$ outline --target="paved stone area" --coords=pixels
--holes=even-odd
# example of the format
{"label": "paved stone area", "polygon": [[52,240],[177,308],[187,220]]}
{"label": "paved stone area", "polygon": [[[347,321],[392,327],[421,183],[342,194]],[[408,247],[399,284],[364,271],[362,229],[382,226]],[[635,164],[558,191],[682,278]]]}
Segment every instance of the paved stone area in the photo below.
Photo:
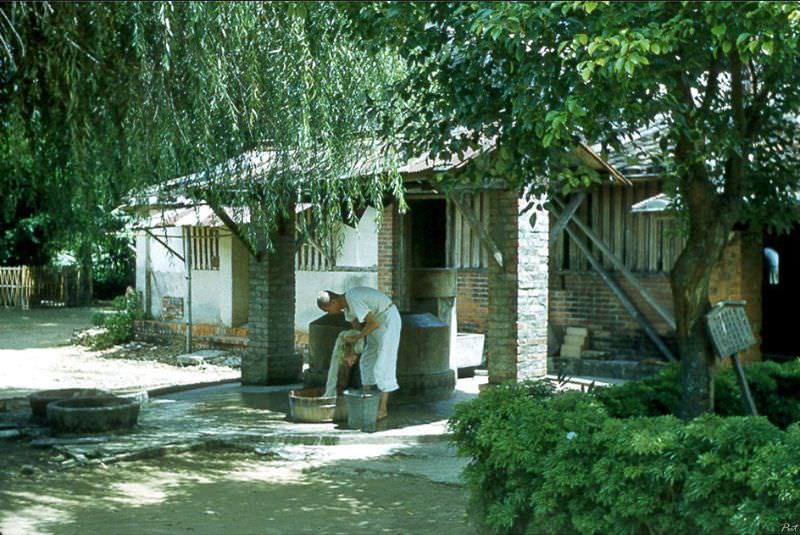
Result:
{"label": "paved stone area", "polygon": [[[378,450],[435,444],[447,445],[446,421],[456,403],[474,398],[477,394],[479,385],[485,378],[460,379],[455,393],[449,400],[427,403],[390,405],[389,416],[378,424],[378,431],[371,433],[348,429],[345,422],[309,424],[292,422],[288,418],[288,392],[302,386],[264,387],[244,386],[234,383],[184,391],[150,398],[142,404],[139,424],[133,431],[99,435],[73,436],[52,434],[50,429],[30,420],[26,409],[19,407],[14,411],[0,413],[0,427],[8,432],[16,429],[20,447],[53,447],[64,456],[63,465],[103,463],[162,455],[171,451],[222,449],[249,451],[278,458],[291,458],[301,451],[304,456],[324,455],[324,446],[376,446]],[[445,452],[449,446],[438,449]]]}

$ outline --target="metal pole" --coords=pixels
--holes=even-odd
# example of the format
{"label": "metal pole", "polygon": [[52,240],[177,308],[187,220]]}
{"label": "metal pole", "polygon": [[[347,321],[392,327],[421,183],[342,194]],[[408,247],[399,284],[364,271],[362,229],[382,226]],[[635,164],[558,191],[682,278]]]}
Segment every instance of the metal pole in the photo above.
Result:
{"label": "metal pole", "polygon": [[191,265],[192,261],[191,250],[191,227],[183,227],[184,261],[185,267],[186,289],[186,312],[185,316],[186,324],[186,349],[187,353],[192,353],[192,284]]}
{"label": "metal pole", "polygon": [[730,356],[734,369],[738,383],[742,392],[742,399],[745,411],[747,413],[753,416],[758,416],[754,401],[751,394],[743,369],[738,359],[738,354],[736,353]]}

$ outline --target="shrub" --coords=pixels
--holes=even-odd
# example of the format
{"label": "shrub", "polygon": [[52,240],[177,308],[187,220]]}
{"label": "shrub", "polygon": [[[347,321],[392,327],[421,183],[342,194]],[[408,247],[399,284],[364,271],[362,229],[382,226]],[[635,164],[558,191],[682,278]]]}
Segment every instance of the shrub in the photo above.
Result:
{"label": "shrub", "polygon": [[[756,362],[745,367],[745,374],[759,414],[765,416],[774,424],[784,429],[794,422],[800,421],[800,358],[784,364],[772,362]],[[620,418],[676,414],[680,395],[680,383],[678,367],[674,365],[666,368],[656,375],[624,385],[594,390],[596,397],[608,410],[610,416]],[[727,416],[744,415],[741,392],[732,369],[724,369],[715,376],[715,410],[717,414]]]}
{"label": "shrub", "polygon": [[92,347],[96,349],[105,349],[114,345],[130,341],[133,336],[133,322],[144,317],[139,295],[136,291],[129,290],[124,295],[116,297],[113,301],[113,312],[106,314],[95,314],[92,319],[97,324],[106,328],[105,332],[94,338],[91,343]]}
{"label": "shrub", "polygon": [[487,389],[474,401],[459,405],[449,423],[459,454],[470,458],[463,476],[480,523],[491,533],[592,533],[596,534],[683,533],[758,533],[780,530],[782,522],[791,522],[800,508],[800,429],[796,424],[783,432],[763,417],[725,417],[710,414],[685,424],[673,416],[613,418],[598,396],[574,392],[556,393],[550,388],[529,383]]}

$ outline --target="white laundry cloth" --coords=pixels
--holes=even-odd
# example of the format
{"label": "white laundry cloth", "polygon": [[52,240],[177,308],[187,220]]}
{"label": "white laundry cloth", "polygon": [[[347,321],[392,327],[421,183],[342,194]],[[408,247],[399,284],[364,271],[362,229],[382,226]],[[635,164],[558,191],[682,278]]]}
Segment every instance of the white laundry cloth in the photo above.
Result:
{"label": "white laundry cloth", "polygon": [[[325,397],[333,397],[337,395],[337,386],[339,367],[345,355],[345,348],[346,344],[343,339],[349,336],[355,336],[359,334],[359,330],[349,329],[339,333],[332,354],[326,384]],[[353,349],[355,353],[360,354],[364,351],[365,342],[364,339],[359,339],[354,344]]]}

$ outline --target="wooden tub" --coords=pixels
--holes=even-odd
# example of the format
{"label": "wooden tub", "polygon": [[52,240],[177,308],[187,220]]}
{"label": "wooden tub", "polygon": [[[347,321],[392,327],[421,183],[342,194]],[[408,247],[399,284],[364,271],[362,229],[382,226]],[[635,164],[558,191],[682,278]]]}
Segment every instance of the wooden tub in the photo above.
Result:
{"label": "wooden tub", "polygon": [[324,388],[316,387],[289,391],[290,419],[297,422],[315,423],[347,420],[346,403],[343,396],[333,397],[324,397]]}

